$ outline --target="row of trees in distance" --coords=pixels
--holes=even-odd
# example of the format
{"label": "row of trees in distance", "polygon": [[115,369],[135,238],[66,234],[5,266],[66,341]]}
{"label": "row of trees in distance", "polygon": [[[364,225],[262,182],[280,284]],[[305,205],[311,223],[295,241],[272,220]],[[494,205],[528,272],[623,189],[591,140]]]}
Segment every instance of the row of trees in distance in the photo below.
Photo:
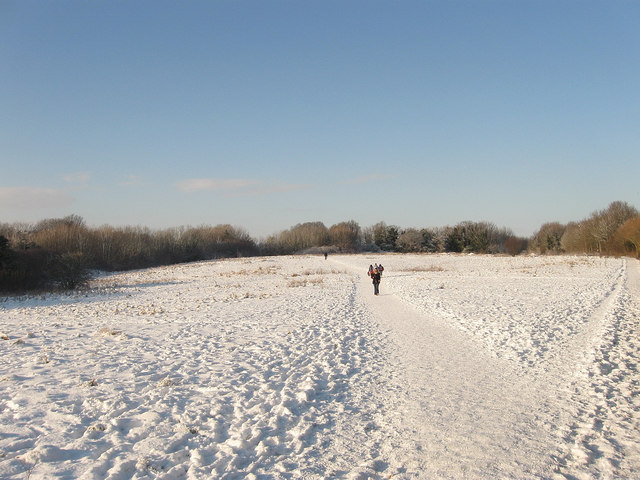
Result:
{"label": "row of trees in distance", "polygon": [[463,222],[453,227],[433,228],[410,228],[404,229],[381,222],[363,229],[354,221],[340,223],[328,228],[321,222],[311,222],[300,224],[267,238],[261,246],[262,251],[272,254],[285,254],[303,251],[332,250],[352,252],[357,251],[417,252],[426,253],[449,252],[501,253],[517,254],[525,250],[527,245],[527,239],[515,237],[511,230],[497,227],[493,224],[486,222]]}
{"label": "row of trees in distance", "polygon": [[608,208],[594,212],[587,218],[577,222],[571,222],[565,225],[555,222],[544,224],[532,237],[530,241],[530,250],[543,254],[571,253],[576,254],[584,253],[591,254],[640,257],[640,214],[636,208],[625,202],[616,201],[610,204]]}
{"label": "row of trees in distance", "polygon": [[229,225],[205,226],[192,228],[182,227],[156,231],[141,227],[118,227],[104,226],[97,228],[88,228],[81,217],[73,215],[64,218],[44,220],[33,226],[21,224],[0,224],[0,290],[11,290],[16,291],[43,288],[53,285],[72,288],[87,281],[89,270],[117,271],[219,258],[257,255],[259,250],[254,240],[244,231]]}
{"label": "row of trees in distance", "polygon": [[0,290],[16,291],[57,286],[72,288],[85,282],[91,269],[114,271],[228,257],[324,252],[346,252],[369,251],[437,253],[442,252],[503,254],[516,255],[527,251],[543,254],[571,253],[639,256],[640,250],[640,212],[625,202],[614,202],[607,209],[595,212],[584,220],[567,224],[546,223],[530,238],[517,237],[509,228],[500,228],[489,222],[464,221],[454,226],[431,228],[402,228],[382,222],[362,229],[355,220],[343,222],[327,227],[321,222],[310,222],[299,224],[259,241],[255,240],[243,229],[229,225],[181,227],[155,231],[142,227],[88,227],[81,217],[74,215],[59,219],[48,219],[35,224],[0,224]]}

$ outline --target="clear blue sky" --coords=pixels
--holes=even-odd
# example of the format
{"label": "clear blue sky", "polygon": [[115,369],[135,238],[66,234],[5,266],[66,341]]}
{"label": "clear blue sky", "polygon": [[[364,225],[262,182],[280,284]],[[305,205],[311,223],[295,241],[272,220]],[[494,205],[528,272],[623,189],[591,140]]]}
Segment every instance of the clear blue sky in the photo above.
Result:
{"label": "clear blue sky", "polygon": [[232,223],[258,238],[306,221],[321,221],[328,225],[354,219],[364,228],[380,221],[404,227],[438,227],[467,220],[492,222],[528,236],[546,222],[579,220],[619,199],[640,209],[640,1],[453,1],[264,1],[62,1],[0,0],[0,222],[31,222],[75,213],[92,225],[143,225],[154,229],[183,225]]}

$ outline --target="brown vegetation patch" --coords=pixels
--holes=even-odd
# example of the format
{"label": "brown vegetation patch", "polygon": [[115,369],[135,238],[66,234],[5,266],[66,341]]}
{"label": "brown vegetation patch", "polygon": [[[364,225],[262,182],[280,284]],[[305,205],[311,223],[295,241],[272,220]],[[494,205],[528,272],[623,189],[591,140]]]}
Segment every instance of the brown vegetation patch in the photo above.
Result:
{"label": "brown vegetation patch", "polygon": [[99,334],[103,336],[122,336],[124,335],[122,331],[116,330],[112,328],[108,327],[102,327],[104,328],[100,329]]}
{"label": "brown vegetation patch", "polygon": [[260,275],[269,275],[276,274],[280,267],[273,266],[263,267],[261,266],[254,270],[242,269],[238,271],[234,271],[224,272],[220,274],[227,277],[237,276]]}
{"label": "brown vegetation patch", "polygon": [[432,266],[415,266],[402,269],[402,271],[409,272],[442,272],[446,271],[443,267],[434,265],[430,265]]}
{"label": "brown vegetation patch", "polygon": [[340,271],[335,269],[327,270],[320,268],[317,269],[307,269],[299,273],[294,273],[293,272],[292,277],[305,276],[317,275],[336,274],[340,274],[345,273],[347,272]]}
{"label": "brown vegetation patch", "polygon": [[289,281],[288,287],[304,287],[308,285],[319,285],[323,283],[323,278],[319,277],[320,278],[297,278]]}

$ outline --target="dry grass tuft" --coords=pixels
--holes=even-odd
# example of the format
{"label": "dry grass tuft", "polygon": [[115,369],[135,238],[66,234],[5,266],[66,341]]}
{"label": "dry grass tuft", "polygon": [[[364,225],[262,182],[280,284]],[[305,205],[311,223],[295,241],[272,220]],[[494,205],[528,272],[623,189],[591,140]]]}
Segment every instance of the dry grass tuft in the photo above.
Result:
{"label": "dry grass tuft", "polygon": [[158,381],[158,386],[163,387],[168,387],[176,385],[175,381],[174,381],[169,377],[167,376],[159,382]]}
{"label": "dry grass tuft", "polygon": [[306,269],[299,273],[294,273],[290,276],[295,277],[302,276],[321,275],[334,274],[338,274],[347,273],[344,271],[337,270],[335,269],[327,270],[320,268],[316,269]]}
{"label": "dry grass tuft", "polygon": [[446,271],[443,267],[434,265],[430,265],[432,266],[415,266],[403,269],[403,271],[410,272],[442,272]]}
{"label": "dry grass tuft", "polygon": [[155,315],[162,314],[164,313],[164,309],[162,307],[154,305],[152,302],[151,304],[144,306],[140,307],[139,313],[142,315]]}
{"label": "dry grass tuft", "polygon": [[323,278],[319,277],[321,278],[309,278],[307,279],[297,278],[289,281],[288,286],[293,288],[298,287],[304,287],[308,285],[319,285],[323,283]]}
{"label": "dry grass tuft", "polygon": [[92,432],[102,432],[106,431],[107,427],[106,425],[100,423],[98,424],[92,425],[87,428],[87,431]]}
{"label": "dry grass tuft", "polygon": [[99,334],[103,336],[122,336],[124,332],[116,330],[112,328],[106,327],[102,327],[104,328],[100,329]]}
{"label": "dry grass tuft", "polygon": [[238,271],[231,271],[220,274],[227,277],[236,276],[259,275],[265,275],[276,274],[280,267],[275,266],[271,266],[263,267],[261,266],[254,270],[242,269]]}

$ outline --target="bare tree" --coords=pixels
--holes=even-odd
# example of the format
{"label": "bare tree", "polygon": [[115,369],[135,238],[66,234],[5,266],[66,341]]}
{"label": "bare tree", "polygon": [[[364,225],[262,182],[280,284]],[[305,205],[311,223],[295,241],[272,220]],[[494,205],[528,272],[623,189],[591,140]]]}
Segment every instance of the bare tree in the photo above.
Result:
{"label": "bare tree", "polygon": [[344,251],[357,251],[360,245],[361,241],[360,228],[357,222],[350,220],[352,221],[343,222],[333,225],[329,230],[331,244],[336,246]]}
{"label": "bare tree", "polygon": [[629,255],[640,259],[640,216],[636,216],[623,223],[617,231],[611,240],[611,244],[608,250],[617,255]]}
{"label": "bare tree", "polygon": [[628,220],[635,217],[639,214],[638,210],[626,203],[617,201],[610,204],[608,208],[604,210],[593,212],[590,217],[577,223],[568,225],[566,230],[563,236],[562,243],[567,252],[596,253],[601,254],[606,253],[606,249],[608,244],[622,224]]}
{"label": "bare tree", "polygon": [[538,231],[533,236],[530,243],[530,249],[542,254],[549,253],[560,253],[563,249],[561,240],[567,227],[557,222],[550,222],[542,225]]}
{"label": "bare tree", "polygon": [[402,231],[398,237],[396,243],[397,248],[402,252],[419,252],[423,251],[423,237],[422,232],[414,228],[409,228]]}

